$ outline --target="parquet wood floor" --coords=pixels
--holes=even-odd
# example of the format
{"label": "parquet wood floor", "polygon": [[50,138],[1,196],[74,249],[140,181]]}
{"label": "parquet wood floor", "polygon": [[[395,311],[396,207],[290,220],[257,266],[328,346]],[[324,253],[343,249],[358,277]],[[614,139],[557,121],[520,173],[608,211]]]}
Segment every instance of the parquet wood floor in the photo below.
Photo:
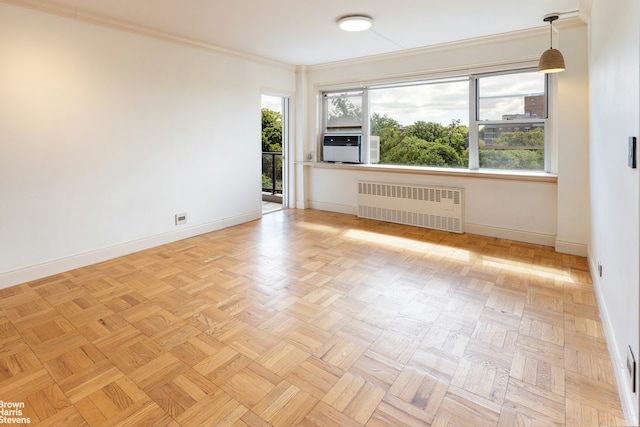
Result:
{"label": "parquet wood floor", "polygon": [[360,219],[351,216],[308,210],[287,210],[267,215],[261,220],[195,237],[0,291],[0,401],[25,403],[21,413],[38,426],[154,425],[159,426],[363,426],[587,426],[624,424],[586,259],[555,253],[551,248],[471,235],[459,235]]}

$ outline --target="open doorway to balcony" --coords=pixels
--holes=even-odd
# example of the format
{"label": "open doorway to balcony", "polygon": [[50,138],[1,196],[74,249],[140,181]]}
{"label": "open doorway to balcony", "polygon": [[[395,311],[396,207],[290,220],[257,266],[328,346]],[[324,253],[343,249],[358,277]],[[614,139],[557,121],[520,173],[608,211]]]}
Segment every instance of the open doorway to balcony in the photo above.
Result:
{"label": "open doorway to balcony", "polygon": [[286,155],[288,144],[288,139],[289,99],[285,97],[263,94],[261,98],[262,124],[262,214],[270,213],[287,207],[287,168]]}

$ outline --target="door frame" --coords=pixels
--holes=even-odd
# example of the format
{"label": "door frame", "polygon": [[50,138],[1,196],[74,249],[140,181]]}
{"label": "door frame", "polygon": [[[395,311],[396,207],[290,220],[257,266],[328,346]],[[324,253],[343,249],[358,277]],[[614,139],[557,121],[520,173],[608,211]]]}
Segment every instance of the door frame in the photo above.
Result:
{"label": "door frame", "polygon": [[[293,158],[292,153],[291,135],[292,129],[292,101],[294,94],[290,92],[262,88],[260,93],[261,97],[264,96],[276,97],[281,99],[282,129],[282,209],[290,207],[291,196],[291,171],[293,166],[291,162]],[[261,106],[262,109],[262,101]]]}

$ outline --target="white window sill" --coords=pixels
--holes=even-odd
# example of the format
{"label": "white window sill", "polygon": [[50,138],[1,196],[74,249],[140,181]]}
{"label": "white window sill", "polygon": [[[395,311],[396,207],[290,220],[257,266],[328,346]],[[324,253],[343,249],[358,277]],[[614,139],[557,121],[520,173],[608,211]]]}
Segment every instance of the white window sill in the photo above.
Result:
{"label": "white window sill", "polygon": [[303,165],[316,168],[383,172],[427,175],[438,176],[449,176],[465,178],[496,179],[502,180],[525,181],[543,182],[550,183],[557,183],[557,175],[543,172],[532,171],[492,170],[483,169],[479,170],[412,166],[396,165],[364,164],[332,163],[322,162],[303,162]]}

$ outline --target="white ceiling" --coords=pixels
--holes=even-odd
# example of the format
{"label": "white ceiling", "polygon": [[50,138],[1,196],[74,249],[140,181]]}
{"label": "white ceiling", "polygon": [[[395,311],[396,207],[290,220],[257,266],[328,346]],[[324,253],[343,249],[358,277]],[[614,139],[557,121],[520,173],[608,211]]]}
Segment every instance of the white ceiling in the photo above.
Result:
{"label": "white ceiling", "polygon": [[[68,12],[84,13],[174,35],[243,53],[264,57],[294,65],[311,65],[386,53],[549,25],[543,22],[544,15],[554,12],[576,12],[581,0],[300,0],[45,0],[40,1],[49,8],[60,6]],[[338,29],[336,21],[340,16],[365,13],[375,19],[372,30],[360,33],[347,33]]]}

